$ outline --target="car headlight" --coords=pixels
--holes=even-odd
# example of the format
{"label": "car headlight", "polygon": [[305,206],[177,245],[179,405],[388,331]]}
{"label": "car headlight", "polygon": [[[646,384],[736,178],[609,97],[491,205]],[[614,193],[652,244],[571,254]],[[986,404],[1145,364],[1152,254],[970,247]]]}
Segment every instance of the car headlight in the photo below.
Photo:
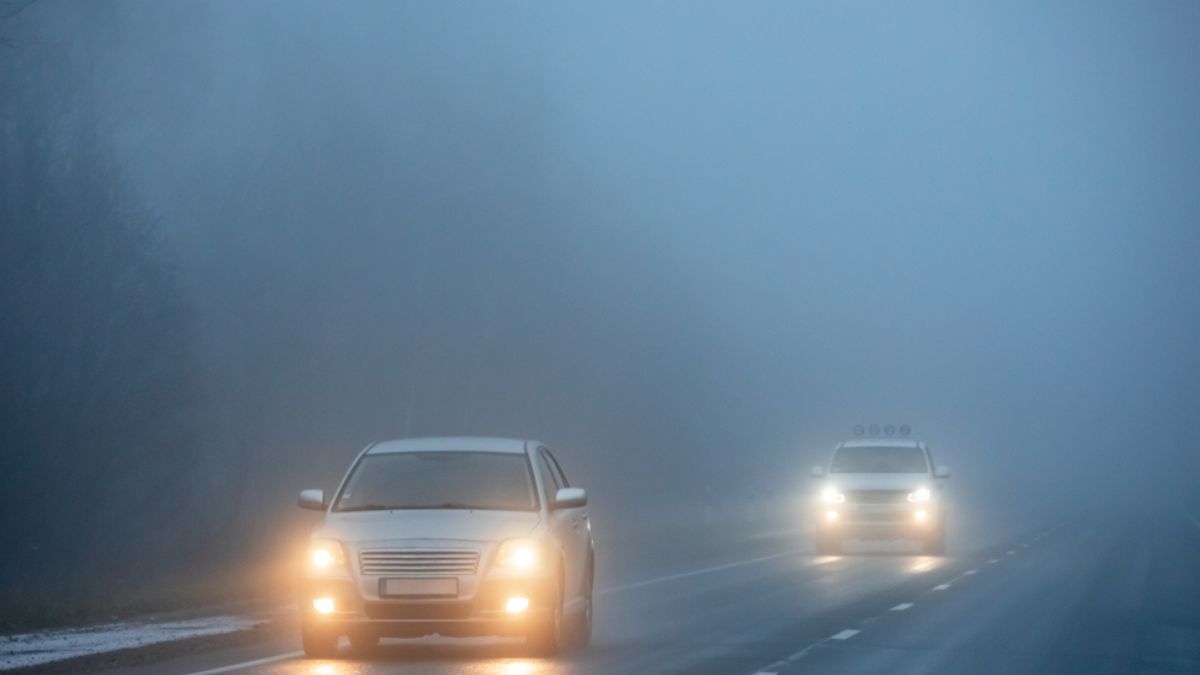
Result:
{"label": "car headlight", "polygon": [[344,550],[339,541],[328,539],[314,539],[311,544],[308,556],[308,565],[311,570],[318,571],[331,571],[345,568],[346,562]]}
{"label": "car headlight", "polygon": [[833,504],[845,502],[845,495],[841,492],[831,487],[827,487],[821,493],[821,500],[825,503]]}
{"label": "car headlight", "polygon": [[536,569],[540,562],[540,548],[535,540],[527,539],[512,539],[504,542],[499,549],[496,560],[496,567],[506,569],[524,571]]}
{"label": "car headlight", "polygon": [[907,495],[907,500],[914,503],[923,502],[928,502],[931,498],[931,491],[925,487],[920,487]]}

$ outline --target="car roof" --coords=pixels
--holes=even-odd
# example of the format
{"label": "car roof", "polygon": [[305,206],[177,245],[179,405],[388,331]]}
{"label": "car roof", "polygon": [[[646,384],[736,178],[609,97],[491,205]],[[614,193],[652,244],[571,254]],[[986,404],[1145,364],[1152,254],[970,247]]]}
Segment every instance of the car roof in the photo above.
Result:
{"label": "car roof", "polygon": [[516,454],[524,454],[529,441],[516,439],[487,437],[427,437],[425,438],[398,439],[379,442],[372,445],[365,453],[370,455],[409,452],[455,451],[474,452],[494,452]]}
{"label": "car roof", "polygon": [[837,447],[924,447],[924,443],[918,440],[908,439],[882,438],[867,438],[865,439],[857,439],[844,441]]}

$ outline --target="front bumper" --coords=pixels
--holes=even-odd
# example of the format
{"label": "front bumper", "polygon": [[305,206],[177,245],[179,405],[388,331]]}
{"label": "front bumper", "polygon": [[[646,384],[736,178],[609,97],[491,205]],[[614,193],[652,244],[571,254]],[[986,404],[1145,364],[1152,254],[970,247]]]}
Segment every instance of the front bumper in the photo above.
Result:
{"label": "front bumper", "polygon": [[940,509],[932,505],[922,504],[867,504],[844,503],[822,506],[816,519],[817,529],[820,534],[873,539],[892,539],[922,537],[938,532],[942,525],[943,518]]}
{"label": "front bumper", "polygon": [[[365,629],[381,636],[396,637],[417,637],[426,635],[463,636],[519,635],[528,632],[531,624],[547,617],[551,612],[553,600],[556,596],[554,582],[543,578],[518,578],[514,579],[488,579],[479,582],[473,597],[438,599],[367,599],[356,591],[355,581],[347,579],[307,579],[298,595],[303,620],[311,625],[319,625],[342,634]],[[506,602],[513,597],[528,598],[528,609],[514,613],[506,611]],[[314,608],[314,601],[320,598],[333,599],[333,612],[321,613]]]}

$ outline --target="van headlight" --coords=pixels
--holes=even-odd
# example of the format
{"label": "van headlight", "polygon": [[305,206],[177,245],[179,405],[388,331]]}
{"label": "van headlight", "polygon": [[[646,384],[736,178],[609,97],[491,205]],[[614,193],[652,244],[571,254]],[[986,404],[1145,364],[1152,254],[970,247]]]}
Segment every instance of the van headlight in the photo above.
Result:
{"label": "van headlight", "polygon": [[931,497],[931,491],[925,487],[920,487],[907,495],[907,501],[915,503],[921,503],[930,501]]}
{"label": "van headlight", "polygon": [[821,499],[824,503],[831,504],[836,504],[845,502],[845,495],[840,491],[831,487],[826,487],[821,493]]}
{"label": "van headlight", "polygon": [[340,541],[329,539],[314,539],[311,544],[308,556],[308,565],[311,570],[319,572],[332,571],[343,569],[347,565],[344,550]]}
{"label": "van headlight", "polygon": [[535,540],[528,539],[509,539],[502,544],[496,557],[496,567],[509,570],[526,571],[536,569],[541,561],[540,548]]}

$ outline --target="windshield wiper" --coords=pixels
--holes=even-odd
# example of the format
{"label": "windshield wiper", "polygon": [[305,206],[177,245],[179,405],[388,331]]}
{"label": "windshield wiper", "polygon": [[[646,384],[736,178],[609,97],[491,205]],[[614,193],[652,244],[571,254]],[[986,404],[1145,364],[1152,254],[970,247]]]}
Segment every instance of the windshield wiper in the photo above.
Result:
{"label": "windshield wiper", "polygon": [[340,507],[336,510],[342,512],[363,511],[392,510],[403,507],[389,505],[373,504],[365,504],[361,505],[357,505]]}
{"label": "windshield wiper", "polygon": [[445,503],[409,505],[394,505],[366,504],[341,507],[336,510],[340,512],[369,511],[384,510],[449,510],[453,509],[458,510],[488,510],[482,506],[457,502],[443,502]]}

